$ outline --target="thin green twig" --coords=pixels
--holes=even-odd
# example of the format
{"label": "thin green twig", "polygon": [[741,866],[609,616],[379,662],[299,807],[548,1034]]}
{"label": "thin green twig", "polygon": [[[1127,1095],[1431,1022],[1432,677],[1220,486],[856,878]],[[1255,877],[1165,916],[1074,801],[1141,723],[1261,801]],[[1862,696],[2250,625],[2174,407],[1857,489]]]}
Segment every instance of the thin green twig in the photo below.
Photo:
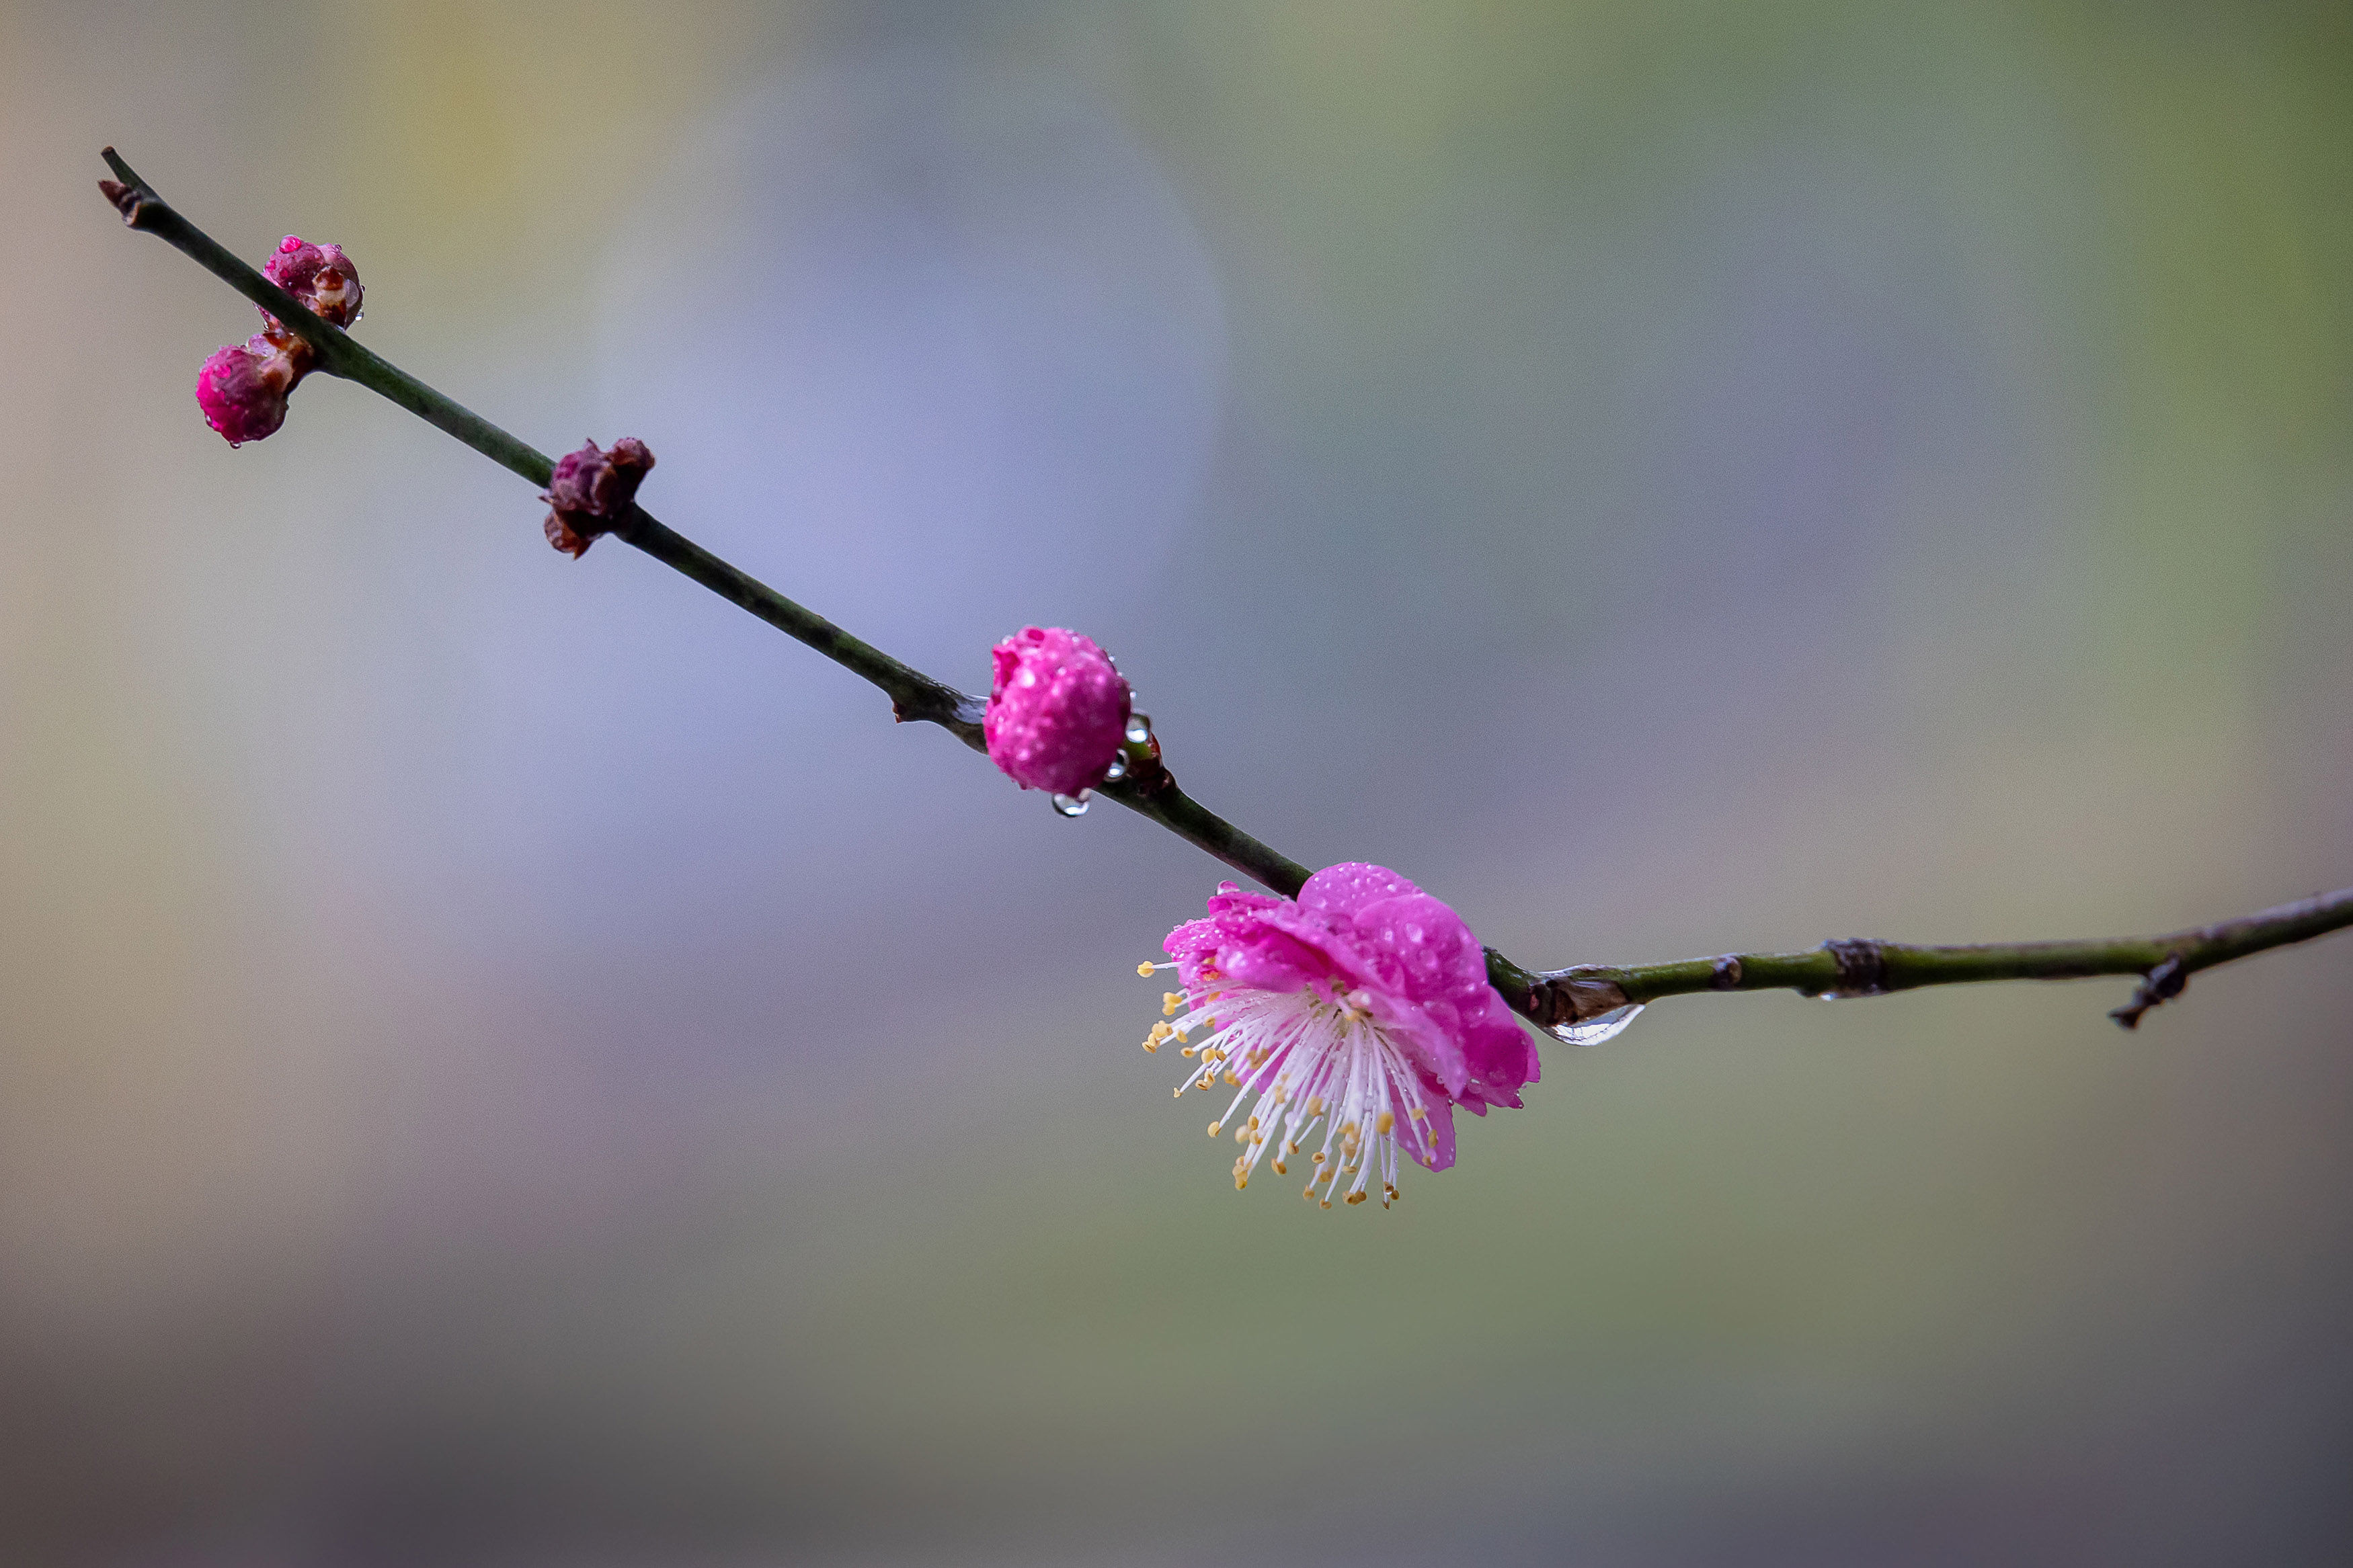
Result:
{"label": "thin green twig", "polygon": [[[1787,989],[1815,995],[1867,996],[1930,985],[2014,979],[2061,979],[2131,974],[2143,978],[2132,1003],[2110,1015],[2129,1029],[2147,1009],[2173,997],[2195,971],[2353,925],[2353,889],[2211,926],[2158,937],[1936,947],[1864,941],[1836,942],[1802,952],[1739,954],[1635,966],[1586,965],[1534,973],[1487,949],[1489,979],[1515,1009],[1564,1039],[1662,996],[1697,992]],[[317,316],[177,213],[110,147],[101,153],[117,178],[100,184],[131,227],[165,239],[278,319],[318,353],[318,369],[372,389],[534,484],[546,487],[554,468],[549,457],[417,380]],[[863,678],[891,698],[897,719],[935,723],[984,753],[982,702],[890,657],[671,530],[634,504],[612,533]],[[1198,804],[1176,785],[1155,737],[1125,748],[1126,775],[1096,792],[1157,823],[1279,893],[1295,895],[1309,871]]]}

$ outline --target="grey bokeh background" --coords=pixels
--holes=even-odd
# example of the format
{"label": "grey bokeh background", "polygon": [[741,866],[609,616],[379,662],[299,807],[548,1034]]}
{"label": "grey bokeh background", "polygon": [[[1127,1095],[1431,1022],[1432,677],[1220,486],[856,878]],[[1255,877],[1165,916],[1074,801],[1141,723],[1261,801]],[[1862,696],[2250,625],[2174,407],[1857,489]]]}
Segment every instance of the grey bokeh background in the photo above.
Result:
{"label": "grey bokeh background", "polygon": [[2353,33],[2336,6],[1226,4],[1142,6],[0,6],[1,416],[14,439],[0,551],[0,1556],[139,1564],[980,1563],[2325,1563],[2353,1551],[2348,951],[2325,943],[2210,975],[2130,1037],[2101,1017],[2122,986],[2008,987],[1831,1007],[1788,996],[1677,1001],[1600,1050],[1553,1049],[1527,1109],[1469,1127],[1460,1165],[1382,1215],[1240,1194],[1136,1039],[1157,1009],[1132,967],[1221,875],[1190,847],[1117,812],[1066,822],[816,658],[614,543],[565,562],[513,479],[356,388],[306,386],[283,435],[232,453],[196,417],[195,366],[251,314],[192,265],[121,229],[90,187],[110,141],[195,219],[253,257],[289,229],[348,246],[369,283],[368,342],[546,448],[636,433],[661,455],[645,499],[670,522],[929,670],[978,687],[988,642],[1030,619],[1082,626],[1120,652],[1189,787],[1300,859],[1393,864],[1529,963],[1668,957],[1856,933],[1961,941],[2170,927],[2352,881]]}

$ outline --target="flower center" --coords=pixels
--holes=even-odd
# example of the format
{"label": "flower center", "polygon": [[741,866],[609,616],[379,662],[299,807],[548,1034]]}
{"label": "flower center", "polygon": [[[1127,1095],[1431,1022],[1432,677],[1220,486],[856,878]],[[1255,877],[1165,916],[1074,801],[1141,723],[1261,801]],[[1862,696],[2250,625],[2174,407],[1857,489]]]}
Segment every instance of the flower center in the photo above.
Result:
{"label": "flower center", "polygon": [[1223,1115],[1208,1125],[1213,1138],[1229,1128],[1241,1148],[1232,1170],[1240,1190],[1263,1157],[1279,1175],[1321,1134],[1308,1159],[1309,1178],[1303,1195],[1328,1209],[1336,1195],[1350,1205],[1366,1200],[1377,1177],[1384,1207],[1397,1200],[1399,1155],[1429,1165],[1438,1150],[1418,1074],[1394,1038],[1375,1020],[1369,994],[1359,988],[1330,1002],[1310,992],[1271,992],[1230,985],[1206,971],[1198,985],[1164,996],[1164,1016],[1143,1045],[1150,1052],[1172,1038],[1181,1043],[1180,1054],[1198,1064],[1175,1093],[1228,1086],[1237,1091]]}

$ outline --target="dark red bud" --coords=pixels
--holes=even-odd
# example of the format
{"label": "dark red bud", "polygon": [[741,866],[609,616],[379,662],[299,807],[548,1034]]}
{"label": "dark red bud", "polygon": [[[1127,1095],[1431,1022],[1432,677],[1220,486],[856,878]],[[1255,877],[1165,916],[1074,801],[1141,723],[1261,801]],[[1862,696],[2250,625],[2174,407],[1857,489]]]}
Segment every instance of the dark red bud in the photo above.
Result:
{"label": "dark red bud", "polygon": [[646,473],[656,464],[652,452],[636,437],[622,437],[608,453],[592,440],[559,460],[543,498],[552,509],[543,527],[552,546],[578,559],[598,535],[605,533],[626,514]]}

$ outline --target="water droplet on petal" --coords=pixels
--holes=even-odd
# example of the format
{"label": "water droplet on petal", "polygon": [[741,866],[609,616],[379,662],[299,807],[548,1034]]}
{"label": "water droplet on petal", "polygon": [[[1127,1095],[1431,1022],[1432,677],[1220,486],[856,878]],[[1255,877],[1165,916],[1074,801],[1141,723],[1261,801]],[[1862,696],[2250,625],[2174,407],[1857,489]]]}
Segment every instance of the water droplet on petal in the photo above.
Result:
{"label": "water droplet on petal", "polygon": [[1108,766],[1103,775],[1105,782],[1116,782],[1125,777],[1128,770],[1124,758],[1115,758]]}
{"label": "water droplet on petal", "polygon": [[1581,1021],[1555,1026],[1546,1032],[1566,1044],[1582,1047],[1598,1045],[1611,1039],[1627,1028],[1643,1010],[1643,1004],[1630,1004]]}
{"label": "water droplet on petal", "polygon": [[1143,744],[1152,738],[1151,720],[1147,714],[1134,713],[1129,717],[1124,729],[1124,738],[1131,744]]}
{"label": "water droplet on petal", "polygon": [[1050,797],[1053,809],[1062,816],[1073,818],[1085,815],[1091,805],[1092,791],[1082,791],[1076,796],[1057,793]]}

